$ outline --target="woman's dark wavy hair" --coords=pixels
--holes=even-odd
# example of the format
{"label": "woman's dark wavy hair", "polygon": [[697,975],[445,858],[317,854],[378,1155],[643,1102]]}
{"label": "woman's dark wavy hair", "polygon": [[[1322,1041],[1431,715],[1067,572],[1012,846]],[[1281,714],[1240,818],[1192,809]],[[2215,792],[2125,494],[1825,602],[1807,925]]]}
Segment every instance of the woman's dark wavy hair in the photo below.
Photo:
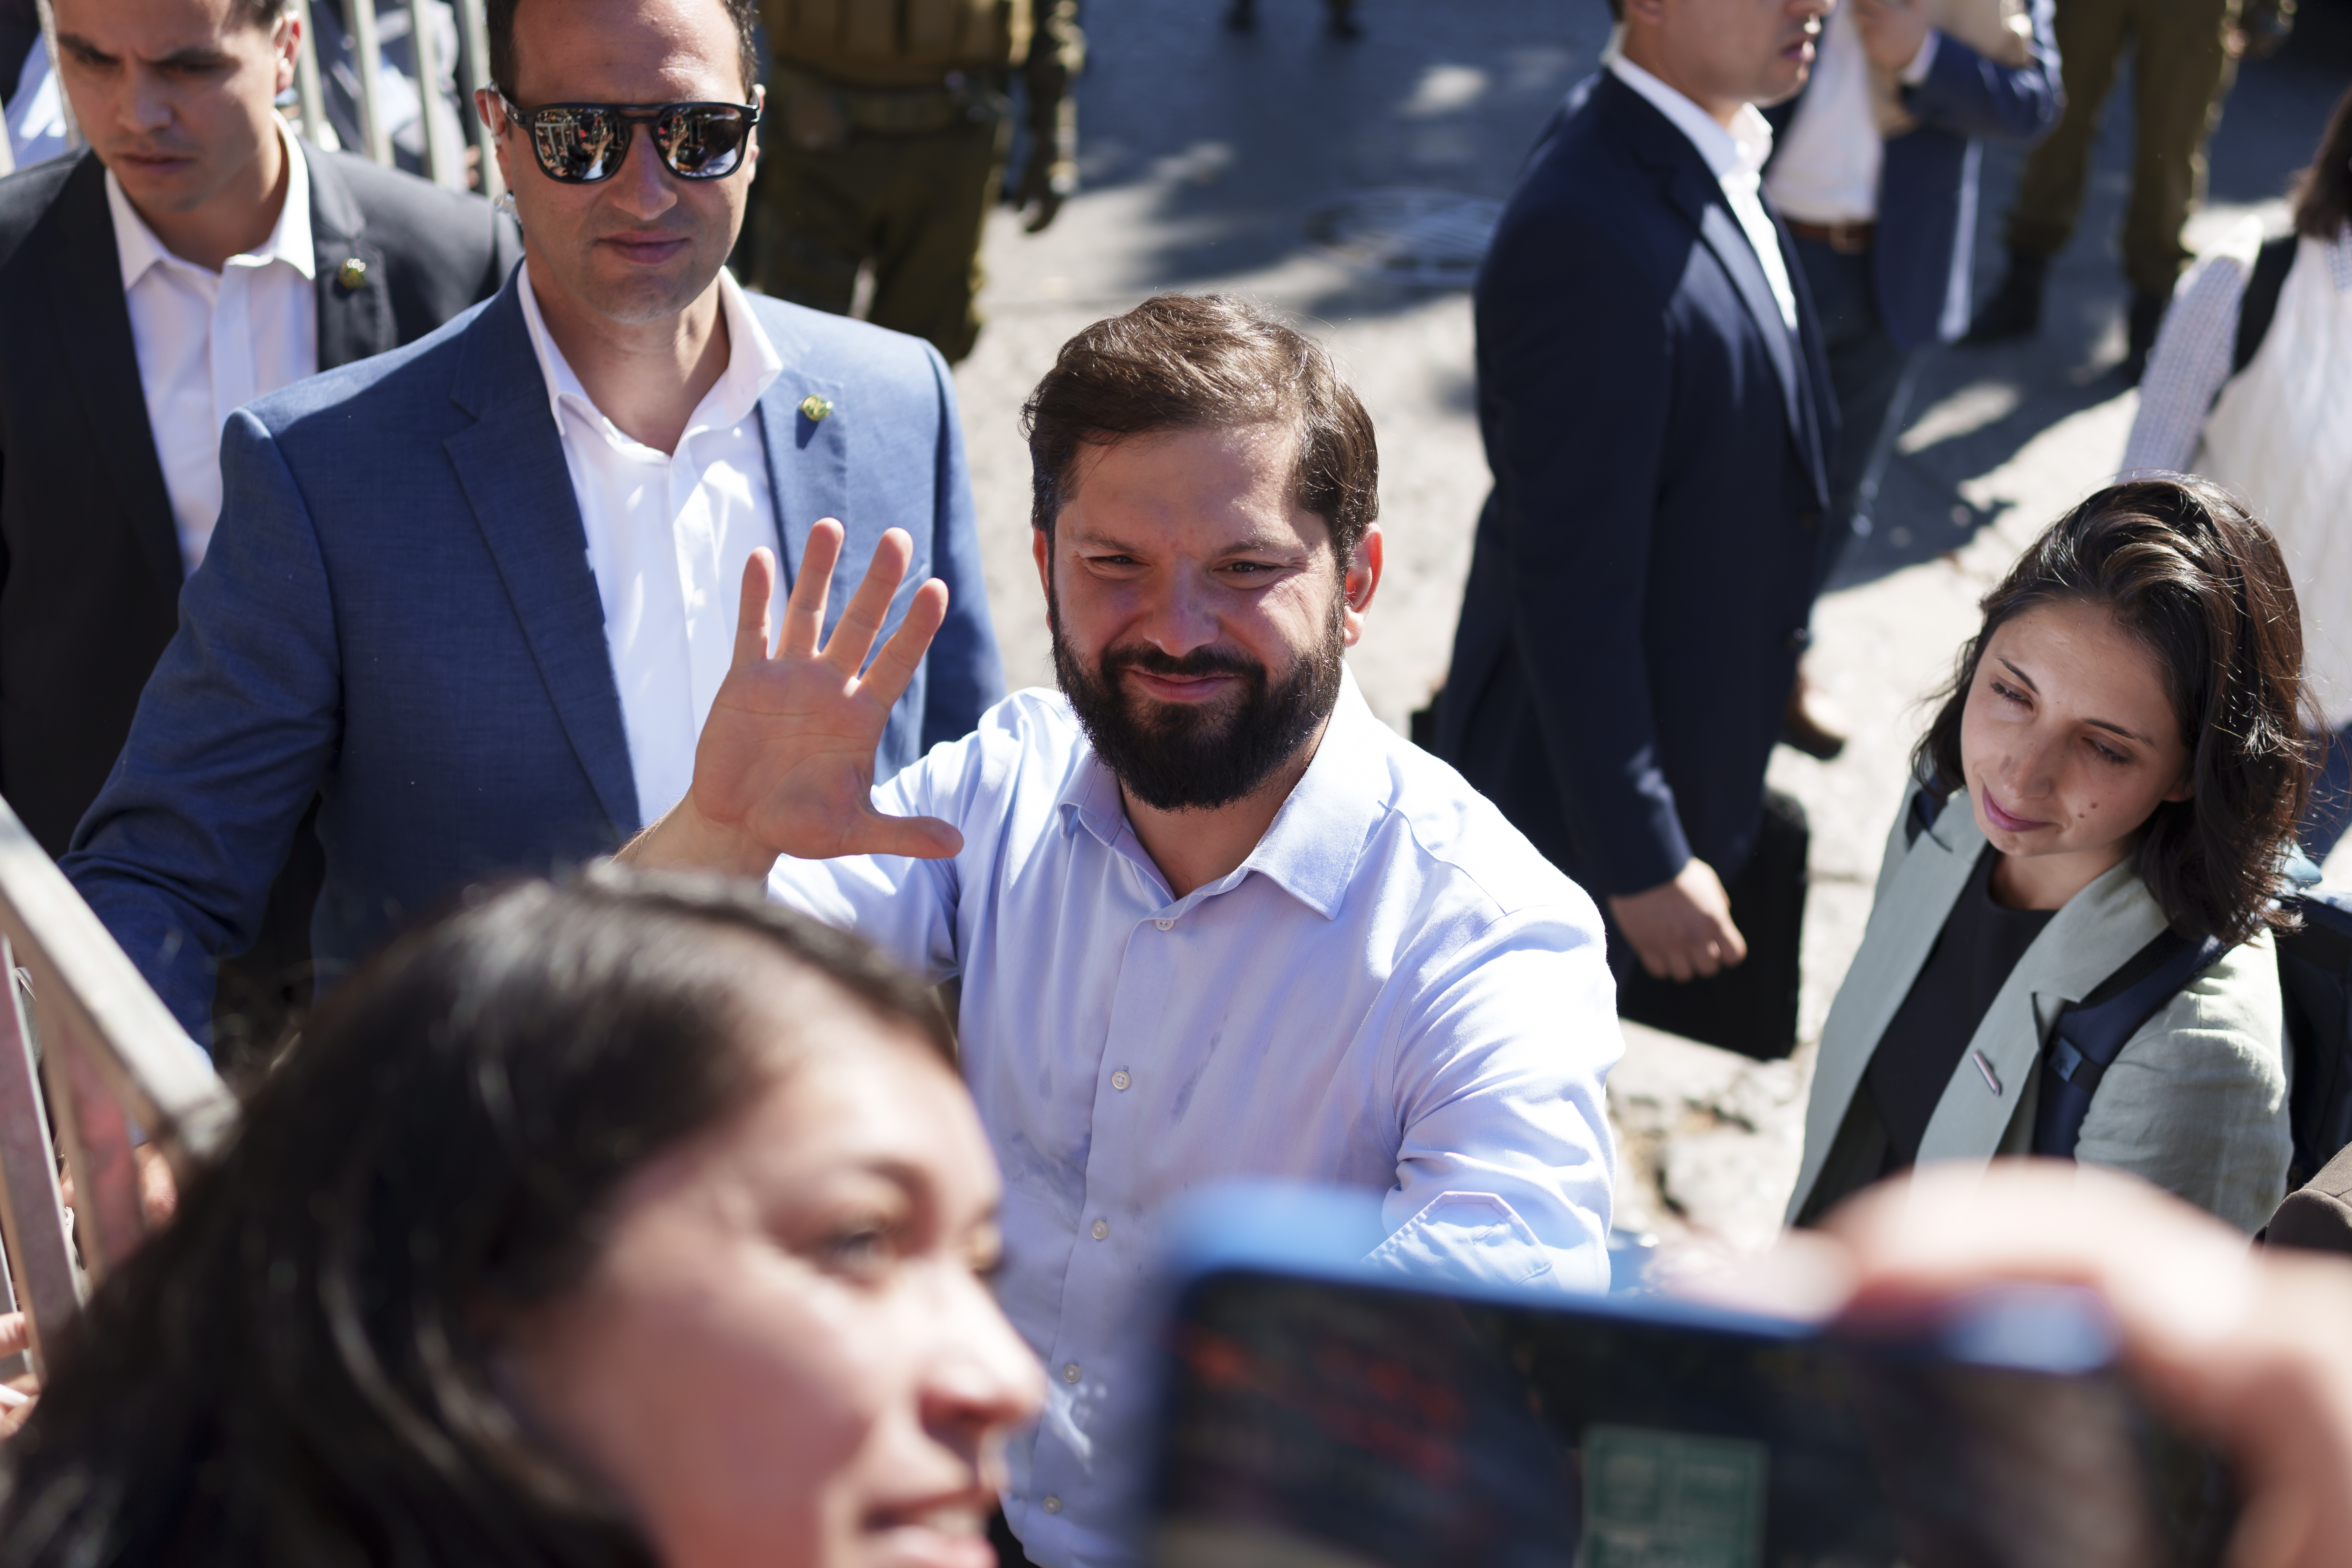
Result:
{"label": "woman's dark wavy hair", "polygon": [[883,1029],[950,1055],[945,1022],[929,993],[857,941],[714,882],[625,876],[607,869],[561,885],[526,882],[491,892],[400,941],[333,992],[282,1065],[258,1086],[226,1156],[186,1184],[176,1218],[105,1284],[55,1349],[52,1379],[29,1425],[0,1452],[0,1563],[11,1568],[243,1563],[271,1568],[471,1564],[651,1564],[652,1552],[607,1493],[577,1474],[530,1428],[496,1370],[490,1324],[574,1287],[598,1252],[600,1215],[631,1171],[719,1120],[815,1040],[783,1040],[782,1061],[746,1024],[751,986],[818,976],[865,1006]]}
{"label": "woman's dark wavy hair", "polygon": [[2273,905],[2281,851],[2290,843],[2308,794],[2313,760],[2303,717],[2303,640],[2295,595],[2279,549],[2267,529],[2210,483],[2185,476],[2138,479],[2098,491],[2044,531],[1981,604],[1985,624],[1961,651],[1956,673],[1913,757],[1917,776],[1941,794],[1964,788],[1960,745],[1962,715],[1982,652],[1999,626],[2024,612],[2052,603],[2078,602],[2104,607],[2158,659],[2190,761],[2191,797],[2158,805],[2136,849],[2136,870],[2176,931],[2242,942],[2264,926],[2291,923]]}

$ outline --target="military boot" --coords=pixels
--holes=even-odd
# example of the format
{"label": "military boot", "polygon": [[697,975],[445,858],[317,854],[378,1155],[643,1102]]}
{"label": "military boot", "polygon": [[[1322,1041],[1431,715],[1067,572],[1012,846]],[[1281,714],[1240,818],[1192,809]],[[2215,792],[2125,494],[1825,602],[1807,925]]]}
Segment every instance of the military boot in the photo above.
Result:
{"label": "military boot", "polygon": [[2038,331],[2048,258],[2011,251],[2006,273],[1995,291],[1978,310],[1963,341],[1971,345],[1993,344],[2028,338]]}

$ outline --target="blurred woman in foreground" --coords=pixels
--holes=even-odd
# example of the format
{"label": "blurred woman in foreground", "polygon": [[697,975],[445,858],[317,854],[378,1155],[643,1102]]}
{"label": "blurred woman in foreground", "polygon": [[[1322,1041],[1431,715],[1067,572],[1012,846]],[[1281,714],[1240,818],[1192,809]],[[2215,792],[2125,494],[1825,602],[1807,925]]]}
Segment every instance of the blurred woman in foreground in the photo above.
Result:
{"label": "blurred woman in foreground", "polygon": [[[2168,478],[2118,485],[2096,493],[2044,531],[1982,604],[1985,618],[1915,756],[1916,777],[1890,837],[1864,939],[1827,1018],[1808,1112],[1803,1165],[1789,1213],[1801,1225],[1884,1174],[1919,1164],[2032,1152],[2049,1133],[2038,1113],[2057,1094],[2090,1092],[2067,1146],[2039,1150],[2135,1173],[2251,1234],[2283,1198],[2291,1152],[2280,984],[2271,940],[2280,866],[2308,790],[2296,596],[2270,533],[2213,486]],[[2167,955],[2197,956],[2208,938],[2218,954],[2148,1013],[2110,1062],[2057,1083],[2050,1042],[2062,1013],[2145,978],[2161,989]]]}
{"label": "blurred woman in foreground", "polygon": [[336,991],[289,1059],[260,1087],[226,1158],[187,1185],[175,1220],[99,1292],[63,1345],[32,1421],[0,1451],[0,1564],[988,1564],[1004,1429],[1034,1412],[1042,1380],[982,1279],[996,1259],[996,1171],[930,997],[856,942],[744,893],[597,875],[567,887],[521,884],[406,938]]}

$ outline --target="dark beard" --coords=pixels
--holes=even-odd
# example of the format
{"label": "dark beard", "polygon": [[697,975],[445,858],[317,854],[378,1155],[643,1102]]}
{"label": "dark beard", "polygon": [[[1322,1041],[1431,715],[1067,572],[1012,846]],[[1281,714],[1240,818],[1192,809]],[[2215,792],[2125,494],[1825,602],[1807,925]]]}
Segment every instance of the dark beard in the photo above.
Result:
{"label": "dark beard", "polygon": [[[1080,660],[1064,638],[1056,601],[1049,601],[1049,625],[1057,680],[1098,756],[1133,796],[1150,807],[1165,811],[1213,809],[1233,804],[1255,791],[1313,736],[1336,706],[1344,664],[1344,599],[1336,595],[1323,637],[1275,685],[1264,665],[1229,649],[1202,648],[1178,658],[1146,646],[1114,647],[1093,669]],[[1231,674],[1242,678],[1245,689],[1240,697],[1198,705],[1130,702],[1119,677],[1129,668],[1166,675]]]}

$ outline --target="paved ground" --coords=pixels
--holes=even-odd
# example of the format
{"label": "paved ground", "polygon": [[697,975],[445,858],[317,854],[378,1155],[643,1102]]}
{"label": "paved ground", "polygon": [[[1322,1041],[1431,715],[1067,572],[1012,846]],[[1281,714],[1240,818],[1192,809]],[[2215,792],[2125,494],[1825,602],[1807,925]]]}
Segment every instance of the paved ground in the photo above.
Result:
{"label": "paved ground", "polygon": [[[1227,35],[1207,0],[1124,0],[1090,16],[1091,64],[1080,94],[1086,191],[1038,237],[1001,216],[988,241],[990,327],[960,376],[993,611],[1014,685],[1051,681],[1041,603],[1028,551],[1028,465],[1016,431],[1020,401],[1071,331],[1160,289],[1235,290],[1291,312],[1332,344],[1379,423],[1390,570],[1354,668],[1377,712],[1397,725],[1444,679],[1475,519],[1489,482],[1471,411],[1471,331],[1466,295],[1444,284],[1444,240],[1507,192],[1520,158],[1565,89],[1592,68],[1608,30],[1602,0],[1479,0],[1443,5],[1364,0],[1365,40],[1326,40],[1314,0],[1265,0],[1255,37]],[[2113,258],[2130,139],[2126,94],[2120,87],[2105,127],[2085,222],[2057,266],[2044,336],[2011,351],[1946,351],[1927,360],[1874,517],[1817,616],[1816,677],[1854,721],[1854,742],[1834,765],[1780,752],[1772,780],[1805,801],[1814,826],[1803,1019],[1810,1042],[1856,947],[1923,698],[1975,624],[1974,602],[2034,531],[2115,468],[2135,405],[2116,377],[2123,291]],[[1627,1164],[1620,1222],[1745,1247],[1768,1240],[1792,1177],[1809,1058],[1762,1067],[1646,1030],[1629,1029],[1629,1056],[1611,1087]],[[2308,159],[2330,104],[2352,77],[2352,0],[2306,0],[2304,30],[2282,56],[2244,71],[2213,147],[2213,207],[2198,232],[2251,207],[2283,227],[2285,177]],[[1399,283],[1350,223],[1419,216],[1430,239],[1423,284]],[[1999,226],[2021,159],[1999,149],[1987,154],[1979,252],[1980,294],[2000,268]]]}

